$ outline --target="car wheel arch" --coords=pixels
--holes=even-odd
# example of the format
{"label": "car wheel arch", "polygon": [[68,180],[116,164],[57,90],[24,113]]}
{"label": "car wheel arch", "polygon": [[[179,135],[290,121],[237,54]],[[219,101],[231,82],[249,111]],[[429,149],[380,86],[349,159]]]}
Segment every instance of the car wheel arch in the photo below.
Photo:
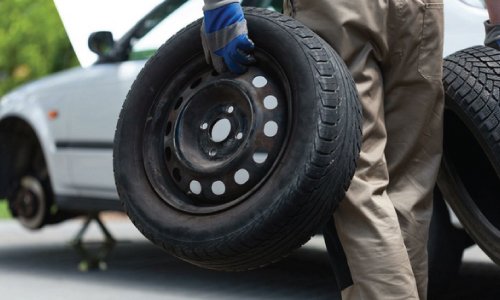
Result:
{"label": "car wheel arch", "polygon": [[13,188],[12,181],[25,169],[26,169],[31,161],[30,156],[35,154],[42,155],[44,162],[49,169],[49,162],[43,142],[34,126],[29,122],[24,119],[17,116],[8,116],[0,121],[0,151],[0,165],[2,165],[0,172],[0,198],[6,198]]}

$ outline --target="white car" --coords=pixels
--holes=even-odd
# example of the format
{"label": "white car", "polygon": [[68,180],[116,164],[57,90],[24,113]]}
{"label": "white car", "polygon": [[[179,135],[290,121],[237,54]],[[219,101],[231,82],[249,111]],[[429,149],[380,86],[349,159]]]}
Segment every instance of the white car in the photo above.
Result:
{"label": "white car", "polygon": [[[4,96],[0,104],[0,199],[8,199],[13,214],[25,226],[33,229],[63,219],[60,212],[71,211],[121,210],[113,178],[112,163],[113,138],[118,115],[128,90],[149,56],[173,34],[202,15],[200,0],[166,1],[161,3],[135,24],[129,24],[130,30],[115,42],[110,32],[98,32],[89,37],[89,43],[101,43],[104,36],[111,49],[105,55],[101,55],[93,65],[84,68],[80,67],[61,72],[27,84]],[[86,38],[73,45],[83,66],[88,63],[88,54],[80,52],[82,42],[88,43]],[[56,215],[54,205],[58,211]]]}
{"label": "white car", "polygon": [[[202,0],[188,0],[182,1],[166,0],[157,6],[136,24],[130,24],[131,29],[115,42],[110,32],[99,32],[92,34],[88,41],[91,49],[100,55],[95,63],[87,67],[80,67],[58,73],[33,82],[16,89],[3,97],[0,104],[0,199],[7,199],[12,212],[24,226],[34,229],[72,217],[74,212],[121,210],[113,176],[112,163],[113,138],[118,115],[130,86],[150,55],[173,34],[201,15]],[[483,42],[484,34],[483,21],[488,17],[482,0],[445,0],[445,55]],[[89,57],[82,49],[81,42],[88,42],[72,34],[71,29],[77,29],[82,26],[72,26],[65,22],[66,28],[82,65],[87,65]],[[281,0],[245,0],[242,5],[262,6],[281,11]]]}

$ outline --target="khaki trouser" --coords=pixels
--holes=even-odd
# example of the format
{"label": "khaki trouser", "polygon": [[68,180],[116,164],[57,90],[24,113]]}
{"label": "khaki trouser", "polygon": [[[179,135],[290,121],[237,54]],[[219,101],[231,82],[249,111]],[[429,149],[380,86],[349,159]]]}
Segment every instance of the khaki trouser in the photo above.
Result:
{"label": "khaki trouser", "polygon": [[363,142],[356,172],[345,199],[340,204],[334,215],[336,227],[345,252],[354,284],[342,292],[343,299],[426,299],[427,287],[427,246],[428,231],[432,210],[432,193],[441,159],[443,96],[441,81],[442,65],[443,13],[442,0],[286,0],[285,13],[293,16],[316,32],[336,49],[348,66],[356,82],[363,108]]}

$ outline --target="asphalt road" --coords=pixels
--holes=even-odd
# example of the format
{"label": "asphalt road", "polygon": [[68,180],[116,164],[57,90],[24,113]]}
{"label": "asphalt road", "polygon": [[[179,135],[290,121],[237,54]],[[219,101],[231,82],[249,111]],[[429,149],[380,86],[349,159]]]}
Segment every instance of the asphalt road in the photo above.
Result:
{"label": "asphalt road", "polygon": [[[107,222],[110,229],[119,242],[107,258],[107,270],[83,272],[77,270],[81,257],[69,243],[81,225],[81,220],[67,222],[61,225],[52,226],[37,232],[26,231],[14,221],[0,221],[0,299],[266,299],[336,299],[336,292],[332,284],[333,278],[329,265],[328,257],[321,238],[314,238],[306,245],[281,262],[261,270],[237,273],[228,273],[203,270],[171,257],[145,240],[129,221],[121,219],[114,219]],[[443,299],[500,299],[500,268],[493,264],[477,247],[467,250],[459,277],[455,279],[448,293]],[[99,251],[97,243],[101,236],[96,226],[92,226],[85,238],[93,254]]]}

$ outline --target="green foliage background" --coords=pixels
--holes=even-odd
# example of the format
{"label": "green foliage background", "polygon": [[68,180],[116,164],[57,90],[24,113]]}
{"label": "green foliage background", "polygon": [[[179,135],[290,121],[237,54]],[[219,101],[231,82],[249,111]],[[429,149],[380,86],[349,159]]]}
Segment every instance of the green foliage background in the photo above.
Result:
{"label": "green foliage background", "polygon": [[5,201],[1,201],[0,199],[0,219],[4,219],[11,218],[11,216],[8,207],[8,203]]}
{"label": "green foliage background", "polygon": [[65,31],[54,4],[52,0],[0,0],[0,96],[16,86],[26,82],[60,70],[75,66],[78,62]]}

